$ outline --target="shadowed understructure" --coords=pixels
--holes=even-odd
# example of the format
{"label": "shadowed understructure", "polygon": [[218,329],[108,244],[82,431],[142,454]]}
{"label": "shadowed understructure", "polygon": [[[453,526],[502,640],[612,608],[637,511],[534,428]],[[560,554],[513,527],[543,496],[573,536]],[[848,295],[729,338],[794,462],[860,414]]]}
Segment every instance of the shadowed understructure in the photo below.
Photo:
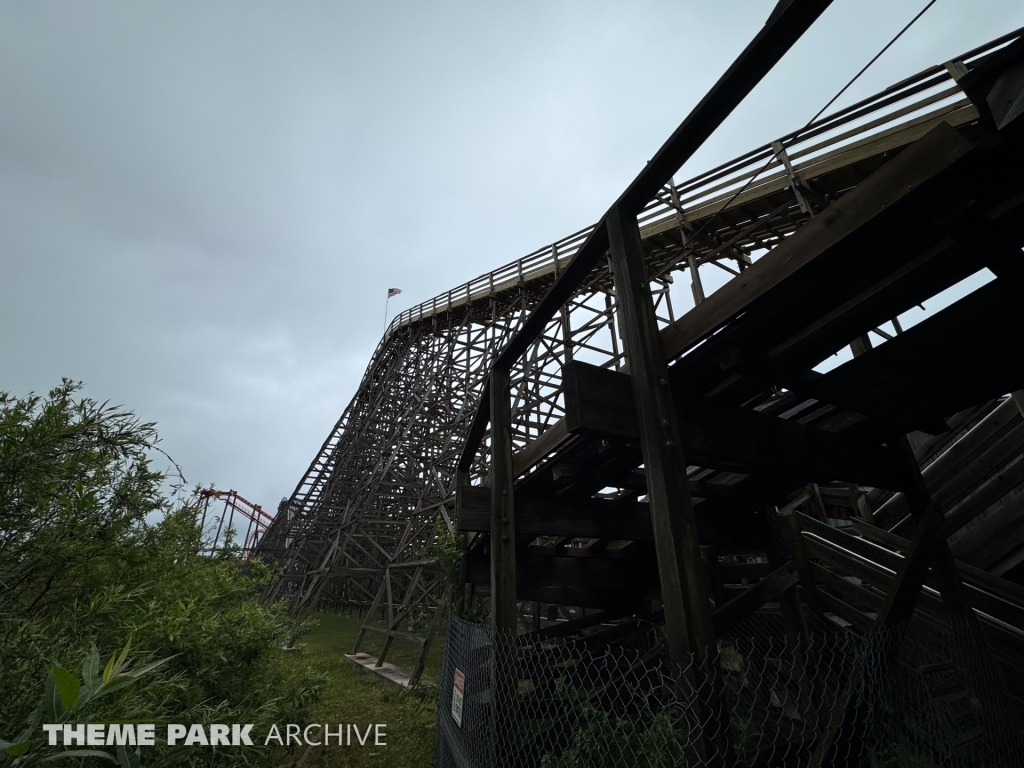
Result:
{"label": "shadowed understructure", "polygon": [[[680,184],[672,176],[829,3],[796,0],[781,3],[756,38],[597,224],[399,315],[384,334],[356,395],[255,550],[284,569],[266,597],[290,597],[296,610],[351,606],[367,613],[366,630],[386,633],[382,664],[392,639],[413,640],[428,649],[444,601],[466,615],[488,615],[493,646],[508,637],[587,644],[587,649],[638,649],[707,678],[724,642],[774,617],[790,641],[819,632],[879,632],[881,665],[891,663],[906,627],[948,622],[981,641],[1015,698],[1024,695],[1024,556],[1024,357],[1018,340],[1024,330],[1024,175],[1024,42],[1019,31],[952,59]],[[490,664],[491,718],[514,720],[527,663]],[[828,727],[803,758],[822,761],[850,736]],[[703,711],[728,719],[717,684],[707,683],[698,698]],[[437,553],[451,539],[462,546],[458,573],[447,579]],[[862,722],[851,695],[839,695],[839,723]],[[923,303],[942,307],[911,326],[899,319]],[[509,765],[516,747],[495,736],[490,753]],[[421,614],[433,617],[424,636],[409,632],[403,621]],[[730,274],[723,288],[705,293],[708,269]]]}

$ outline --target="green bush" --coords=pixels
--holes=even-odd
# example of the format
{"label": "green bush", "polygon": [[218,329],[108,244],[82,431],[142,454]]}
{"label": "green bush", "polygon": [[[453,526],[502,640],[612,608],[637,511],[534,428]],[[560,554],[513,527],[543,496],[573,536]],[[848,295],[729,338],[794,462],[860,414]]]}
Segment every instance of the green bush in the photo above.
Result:
{"label": "green bush", "polygon": [[[261,606],[255,596],[272,575],[260,562],[245,562],[233,551],[214,556],[202,554],[195,496],[165,492],[165,476],[152,469],[149,457],[158,443],[154,427],[125,411],[78,396],[79,385],[66,381],[45,397],[0,395],[0,692],[0,736],[10,742],[25,729],[44,696],[46,677],[57,659],[75,669],[95,652],[108,656],[124,647],[129,638],[137,666],[167,660],[137,681],[89,705],[89,722],[255,723],[254,734],[271,722],[300,722],[318,691],[317,679],[289,679],[281,646],[296,632],[282,605]],[[190,748],[182,756],[187,763],[242,765],[259,760],[261,750],[232,748],[229,754]],[[167,748],[156,747],[147,765],[165,755]]]}

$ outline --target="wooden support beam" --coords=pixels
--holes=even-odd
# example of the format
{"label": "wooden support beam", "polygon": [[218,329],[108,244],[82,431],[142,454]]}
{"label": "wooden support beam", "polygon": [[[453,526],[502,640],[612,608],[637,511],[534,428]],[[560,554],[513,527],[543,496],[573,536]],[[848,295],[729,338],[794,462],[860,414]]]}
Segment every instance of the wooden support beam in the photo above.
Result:
{"label": "wooden support beam", "polygon": [[989,58],[981,65],[961,76],[958,81],[977,107],[984,123],[996,130],[1005,130],[1024,110],[1024,43],[1019,39]]}
{"label": "wooden support beam", "polygon": [[923,422],[942,418],[979,402],[999,396],[1024,384],[1024,356],[1006,353],[1005,338],[1024,334],[1024,303],[1019,300],[1024,291],[1024,276],[1010,278],[998,278],[882,345],[840,366],[801,388],[801,394],[876,418],[874,424],[883,424],[894,433],[906,432]]}
{"label": "wooden support beam", "polygon": [[[946,506],[956,503],[975,487],[985,481],[985,472],[1005,465],[1024,443],[1018,435],[989,458],[993,448],[1011,434],[1010,427],[1021,422],[1014,400],[1008,399],[989,414],[922,471],[924,481],[933,495],[944,498]],[[889,527],[907,513],[906,498],[899,492],[874,511],[878,525]],[[950,526],[947,536],[957,529]]]}
{"label": "wooden support beam", "polygon": [[[886,448],[759,412],[717,402],[713,399],[674,391],[675,412],[681,449],[689,461],[711,468],[747,472],[780,473],[806,481],[828,482],[837,480],[893,489],[903,488],[909,481],[899,469],[897,456]],[[563,387],[566,405],[566,425],[569,432],[600,437],[635,439],[640,435],[631,376],[576,361],[563,369]]]}
{"label": "wooden support beam", "polygon": [[704,576],[701,572],[701,559],[692,499],[685,488],[687,460],[681,448],[680,433],[647,275],[643,248],[635,214],[614,208],[607,216],[610,259],[619,305],[625,350],[630,367],[636,416],[648,485],[648,493],[665,617],[669,652],[672,663],[684,668],[690,663],[692,653],[702,663],[707,656],[714,653],[716,638]]}
{"label": "wooden support beam", "polygon": [[801,530],[819,537],[836,546],[854,553],[865,559],[881,565],[893,572],[897,571],[904,559],[900,555],[866,540],[849,534],[801,513],[796,513]]}
{"label": "wooden support beam", "polygon": [[917,526],[909,549],[896,572],[896,576],[879,613],[878,622],[880,626],[903,625],[909,621],[929,568],[933,565],[945,604],[950,612],[974,619],[974,615],[964,595],[963,587],[951,553],[941,534],[944,518],[941,508],[931,499],[919,471],[908,440],[905,436],[894,442],[903,455],[904,466],[914,471],[915,485],[906,494],[910,512]]}
{"label": "wooden support beam", "polygon": [[720,637],[726,634],[766,603],[776,598],[799,582],[799,577],[792,563],[787,562],[750,588],[728,602],[714,612],[713,617],[716,634]]}
{"label": "wooden support beam", "polygon": [[[796,561],[796,548],[792,529],[789,522],[780,517],[774,505],[766,505],[762,511],[767,530],[766,553],[769,565],[776,570],[789,564],[795,573],[800,573]],[[795,583],[777,593],[777,597],[783,617],[783,623],[790,641],[794,643],[798,663],[802,666],[805,660],[802,650],[799,646],[799,640],[809,640],[809,630],[796,588]],[[814,585],[809,585],[812,590]]]}
{"label": "wooden support beam", "polygon": [[[515,499],[515,518],[516,532],[520,539],[538,536],[556,536],[649,542],[654,540],[650,509],[647,503],[579,497],[549,497],[517,492]],[[727,548],[764,547],[757,517],[751,509],[737,509],[704,502],[694,509],[698,534],[706,544]],[[462,487],[458,491],[458,530],[465,532],[490,532],[490,488],[483,486]]]}
{"label": "wooden support beam", "polygon": [[[432,646],[437,629],[440,622],[441,615],[445,612],[439,605],[433,612],[428,630],[425,636],[422,640],[422,644],[415,663],[410,675],[409,682],[409,686],[412,687],[418,684],[424,671],[428,655]],[[446,588],[445,597],[442,597],[442,604],[449,593]]]}
{"label": "wooden support beam", "polygon": [[748,312],[756,305],[772,299],[799,271],[820,257],[839,251],[850,236],[871,226],[877,218],[889,215],[893,208],[922,184],[943,171],[970,151],[972,145],[947,124],[940,124],[925,137],[904,151],[832,206],[774,249],[770,257],[756,263],[662,332],[666,357],[672,359],[684,353],[742,313]]}
{"label": "wooden support beam", "polygon": [[[490,401],[491,441],[490,479],[491,483],[490,565],[489,569],[491,624],[494,635],[494,660],[491,671],[493,716],[500,721],[514,722],[518,677],[513,666],[507,662],[510,645],[518,630],[516,551],[512,438],[513,434],[510,367],[491,366],[488,380]],[[493,747],[498,766],[508,765],[514,749],[511,734],[497,730],[493,735]]]}
{"label": "wooden support beam", "polygon": [[[642,591],[657,585],[657,572],[653,563],[611,558],[588,558],[526,554],[520,557],[517,577],[517,588],[524,590],[523,599],[539,599],[527,596],[531,589],[541,586],[589,587],[606,590]],[[486,584],[489,576],[486,562],[473,558],[468,570],[471,583]]]}
{"label": "wooden support beam", "polygon": [[558,421],[542,433],[539,437],[513,456],[513,473],[517,478],[524,473],[562,445],[570,436],[563,418]]}
{"label": "wooden support beam", "polygon": [[[956,565],[965,586],[989,592],[1003,600],[1018,606],[1024,606],[1024,587],[964,562],[957,560]],[[910,548],[911,542],[905,538],[854,520],[854,529],[862,536],[906,553]],[[1024,620],[1018,623],[1010,621],[1024,631]]]}
{"label": "wooden support beam", "polygon": [[629,614],[625,610],[614,610],[612,611],[600,611],[545,628],[539,628],[524,636],[524,641],[528,642],[534,640],[558,637],[566,637],[578,633],[583,630],[618,620]]}
{"label": "wooden support beam", "polygon": [[[823,586],[836,593],[845,601],[852,601],[860,606],[860,610],[877,613],[884,599],[884,595],[879,592],[858,584],[855,584],[830,570],[816,563],[812,563],[812,571],[815,579]],[[873,622],[869,619],[865,618],[868,624]]]}
{"label": "wooden support beam", "polygon": [[813,559],[821,560],[843,572],[883,591],[889,589],[892,583],[894,574],[890,571],[877,563],[865,560],[828,542],[814,536],[805,534],[805,544],[809,556]]}
{"label": "wooden support beam", "polygon": [[491,450],[491,489],[490,552],[491,620],[492,628],[497,632],[514,634],[517,629],[516,606],[516,582],[514,480],[512,465],[512,423],[510,377],[508,370],[494,367],[490,375],[490,408],[492,429]]}

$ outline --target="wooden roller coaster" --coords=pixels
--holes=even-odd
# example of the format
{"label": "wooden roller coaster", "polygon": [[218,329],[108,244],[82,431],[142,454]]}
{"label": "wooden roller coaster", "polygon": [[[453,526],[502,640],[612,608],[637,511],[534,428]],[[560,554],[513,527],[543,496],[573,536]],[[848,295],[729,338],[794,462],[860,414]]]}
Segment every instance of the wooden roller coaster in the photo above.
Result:
{"label": "wooden roller coaster", "polygon": [[[400,314],[387,329],[352,401],[256,550],[284,570],[266,597],[289,597],[298,611],[318,606],[354,606],[387,620],[365,628],[428,647],[433,630],[414,636],[401,623],[416,611],[436,615],[448,584],[433,558],[436,537],[457,535],[465,552],[450,600],[484,609],[498,631],[585,633],[645,618],[664,626],[668,654],[676,662],[713,651],[717,640],[769,605],[794,626],[820,620],[865,627],[899,625],[917,612],[951,613],[977,623],[1019,694],[1024,686],[1024,384],[1024,227],[1024,41],[1020,30],[972,50],[680,184],[671,177],[829,3],[795,0],[781,4],[752,43],[597,224]],[[706,292],[708,269],[729,273],[723,287]]]}

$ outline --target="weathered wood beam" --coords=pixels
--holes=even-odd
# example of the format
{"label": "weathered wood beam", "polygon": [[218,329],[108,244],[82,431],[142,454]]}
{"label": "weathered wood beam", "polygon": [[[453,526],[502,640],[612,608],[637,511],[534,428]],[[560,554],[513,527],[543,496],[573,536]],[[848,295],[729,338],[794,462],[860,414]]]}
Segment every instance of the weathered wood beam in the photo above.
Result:
{"label": "weathered wood beam", "polygon": [[920,422],[944,417],[977,403],[1024,386],[1024,356],[1008,353],[1004,339],[1024,333],[1024,303],[1019,300],[1024,291],[1024,277],[996,279],[889,341],[806,384],[800,392],[805,395],[874,417],[874,424],[884,423],[894,433],[910,431]]}
{"label": "weathered wood beam", "polygon": [[572,635],[586,629],[615,621],[629,614],[624,609],[614,611],[601,611],[543,628],[538,629],[524,635],[524,641],[556,637],[564,637]]}
{"label": "weathered wood beam", "polygon": [[[966,587],[989,592],[1003,600],[1018,606],[1024,606],[1024,587],[957,559],[956,566]],[[863,536],[904,552],[909,550],[911,541],[899,536],[855,520],[854,529]],[[1024,632],[1024,620],[1018,625]]]}
{"label": "weathered wood beam", "polygon": [[[826,482],[837,480],[893,489],[903,488],[909,480],[899,470],[895,455],[883,446],[853,441],[844,436],[740,407],[717,403],[713,399],[690,395],[676,398],[675,407],[682,450],[689,461],[707,467],[747,472],[782,473],[808,481]],[[563,370],[563,386],[566,404],[566,425],[570,432],[595,436],[635,439],[639,436],[637,414],[634,408],[631,377],[624,374],[575,361]]]}
{"label": "weathered wood beam", "polygon": [[716,633],[720,638],[732,630],[766,603],[778,597],[785,591],[799,582],[799,577],[793,563],[786,563],[742,593],[714,611],[713,618]]}
{"label": "weathered wood beam", "polygon": [[634,213],[614,208],[606,217],[610,251],[609,259],[614,279],[624,346],[630,368],[636,417],[648,488],[648,494],[665,616],[669,653],[672,663],[685,669],[693,653],[701,662],[714,651],[716,640],[701,561],[699,543],[692,499],[685,487],[687,459],[682,450],[680,433],[653,304],[638,225]]}
{"label": "weathered wood beam", "polygon": [[[1012,399],[1007,399],[953,444],[940,456],[921,472],[926,484],[932,493],[936,493],[939,489],[976,460],[980,452],[985,451],[993,437],[1002,433],[1003,429],[1012,421],[1019,420],[1020,414]],[[885,527],[898,520],[906,513],[907,506],[904,494],[897,493],[874,511],[876,523]]]}
{"label": "weathered wood beam", "polygon": [[739,315],[783,288],[794,275],[812,262],[839,249],[851,235],[869,227],[879,217],[883,216],[921,185],[947,168],[970,151],[973,145],[947,125],[941,124],[921,140],[907,149],[773,250],[770,257],[761,260],[725,285],[692,310],[686,316],[662,331],[666,357],[672,359],[685,352]]}
{"label": "weathered wood beam", "polygon": [[513,455],[513,474],[518,477],[538,463],[549,454],[558,448],[572,436],[567,431],[564,418],[556,422],[522,450]]}
{"label": "weathered wood beam", "polygon": [[[649,504],[639,502],[579,497],[551,497],[518,492],[515,497],[515,518],[516,532],[520,539],[541,536],[554,536],[649,542],[654,540]],[[704,543],[728,549],[746,547],[763,548],[762,525],[752,509],[745,510],[702,504],[695,508],[695,517],[698,533]],[[459,488],[459,504],[458,530],[465,532],[490,532],[490,488],[482,486]]]}
{"label": "weathered wood beam", "polygon": [[490,376],[490,392],[492,428],[491,450],[490,571],[491,599],[491,624],[495,631],[514,634],[517,630],[514,483],[512,464],[512,423],[510,378],[508,370],[492,368]]}
{"label": "weathered wood beam", "polygon": [[[520,556],[517,572],[517,586],[524,589],[541,585],[562,586],[586,586],[602,589],[624,589],[628,590],[643,589],[656,585],[656,570],[654,565],[619,559],[531,555]],[[487,562],[474,558],[469,565],[470,582],[477,584],[486,584],[488,580]]]}
{"label": "weathered wood beam", "polygon": [[951,612],[974,619],[974,615],[964,594],[964,589],[948,546],[941,534],[944,518],[941,508],[932,500],[918,469],[909,443],[905,436],[895,441],[895,446],[903,455],[904,466],[914,471],[914,486],[906,492],[909,510],[916,524],[916,529],[905,558],[899,564],[894,581],[879,612],[878,626],[891,626],[902,625],[909,621],[930,566],[934,569],[946,607]]}

